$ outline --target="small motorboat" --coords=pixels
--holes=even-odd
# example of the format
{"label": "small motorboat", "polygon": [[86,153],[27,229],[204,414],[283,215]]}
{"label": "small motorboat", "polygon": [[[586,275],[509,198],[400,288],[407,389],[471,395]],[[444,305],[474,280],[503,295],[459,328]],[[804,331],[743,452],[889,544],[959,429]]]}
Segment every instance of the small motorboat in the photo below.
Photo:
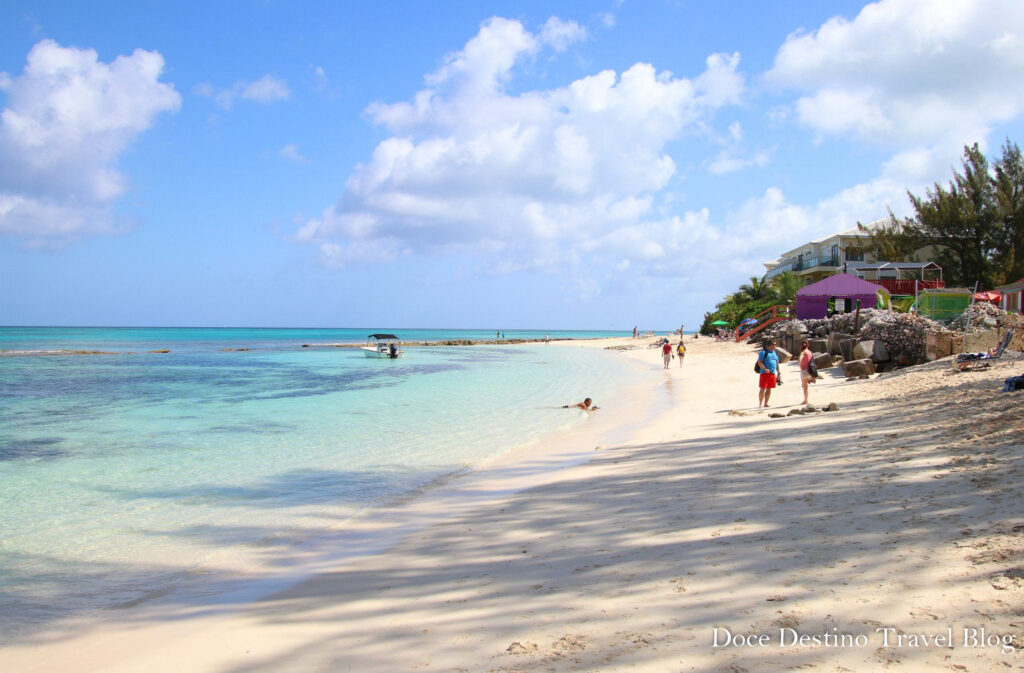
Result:
{"label": "small motorboat", "polygon": [[400,342],[398,336],[391,334],[372,334],[368,336],[367,345],[359,347],[367,357],[378,358],[398,358],[404,356],[404,351],[399,348]]}

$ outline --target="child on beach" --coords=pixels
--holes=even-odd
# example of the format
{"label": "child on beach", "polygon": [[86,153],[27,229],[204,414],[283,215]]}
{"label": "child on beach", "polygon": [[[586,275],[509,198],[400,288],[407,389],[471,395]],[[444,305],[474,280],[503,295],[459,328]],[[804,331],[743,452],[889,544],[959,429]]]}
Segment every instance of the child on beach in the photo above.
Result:
{"label": "child on beach", "polygon": [[679,361],[679,366],[682,367],[686,349],[683,343],[682,336],[681,334],[680,339],[677,348],[677,354]]}

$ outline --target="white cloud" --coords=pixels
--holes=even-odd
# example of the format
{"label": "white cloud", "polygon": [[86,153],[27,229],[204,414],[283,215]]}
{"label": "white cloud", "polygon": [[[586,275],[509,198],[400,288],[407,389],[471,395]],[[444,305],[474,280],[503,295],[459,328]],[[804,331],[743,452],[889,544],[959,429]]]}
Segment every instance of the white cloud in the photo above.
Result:
{"label": "white cloud", "polygon": [[195,88],[196,93],[213,100],[222,109],[231,110],[238,99],[266,104],[289,99],[291,95],[291,91],[285,82],[269,74],[255,81],[239,80],[229,87],[218,89],[208,83],[199,84]]}
{"label": "white cloud", "polygon": [[160,53],[138,49],[129,56],[119,56],[108,64],[100,62],[94,50],[62,47],[51,40],[42,40],[30,50],[24,72],[18,77],[3,76],[2,85],[8,100],[0,118],[0,233],[22,238],[29,245],[55,244],[82,234],[108,232],[116,229],[109,207],[127,189],[125,179],[116,169],[116,161],[127,146],[140,134],[149,128],[158,114],[179,109],[180,97],[171,84],[158,82],[164,63]]}
{"label": "white cloud", "polygon": [[342,244],[328,242],[322,243],[318,246],[318,250],[321,262],[326,266],[342,268],[354,262],[375,262],[380,263],[394,261],[400,257],[410,254],[409,250],[403,248],[396,240],[382,240],[358,241]]}
{"label": "white cloud", "polygon": [[278,151],[278,156],[297,163],[306,163],[309,159],[302,155],[295,144],[287,144]]}
{"label": "white cloud", "polygon": [[629,253],[641,259],[657,258],[660,241],[641,243],[631,229],[650,212],[677,169],[665,145],[696,129],[718,108],[739,102],[745,88],[737,54],[709,56],[706,70],[694,79],[680,78],[640,62],[623,72],[603,71],[559,87],[513,94],[506,91],[517,65],[548,47],[563,47],[567,36],[580,40],[583,29],[551,19],[537,36],[513,19],[493,18],[436,72],[426,76],[426,87],[404,102],[372,104],[366,112],[391,135],[379,144],[367,162],[356,167],[339,202],[305,224],[297,234],[298,241],[341,246],[334,259],[353,264],[365,250],[368,260],[383,260],[382,249],[406,253],[483,252],[505,258],[531,260],[528,264],[552,264],[595,248],[582,245],[593,240],[630,240]]}
{"label": "white cloud", "polygon": [[565,51],[574,43],[585,40],[587,36],[586,30],[574,21],[563,21],[557,17],[551,16],[541,30],[541,42],[549,45],[557,52]]}
{"label": "white cloud", "polygon": [[[721,294],[736,286],[732,283],[764,272],[763,262],[802,243],[828,234],[853,228],[857,222],[868,222],[885,216],[890,209],[898,216],[910,215],[912,209],[906,194],[907,188],[920,193],[939,175],[949,170],[945,151],[913,150],[896,156],[886,163],[876,178],[851,186],[811,204],[792,203],[781,189],[773,186],[758,195],[744,200],[733,210],[713,213],[706,208],[660,219],[646,219],[633,226],[622,227],[602,236],[580,242],[575,247],[577,251],[589,255],[592,265],[601,268],[632,268],[634,274],[679,279],[685,288],[715,287]],[[715,301],[720,295],[713,294],[706,300]]]}
{"label": "white cloud", "polygon": [[843,189],[810,205],[789,202],[780,188],[772,187],[759,196],[745,200],[736,210],[723,214],[717,228],[720,238],[710,247],[693,246],[693,259],[729,260],[748,275],[763,272],[761,262],[803,243],[831,233],[854,228],[857,222],[869,222],[886,216],[890,210],[900,217],[912,214],[912,207],[907,196],[908,190],[921,194],[938,176],[950,171],[947,151],[915,149],[895,156],[884,164],[879,175],[871,180]]}
{"label": "white cloud", "polygon": [[521,55],[535,53],[539,47],[536,37],[530,33],[517,21],[495,17],[484,23],[477,35],[466,44],[462,51],[449,55],[444,66],[437,72],[427,78],[427,84],[437,87],[450,83],[456,83],[465,95],[494,93],[503,79],[507,79],[516,59]]}
{"label": "white cloud", "polygon": [[321,66],[310,66],[314,83],[314,87],[318,92],[323,93],[328,91],[330,87],[330,80],[325,69]]}
{"label": "white cloud", "polygon": [[708,165],[708,171],[713,174],[718,175],[730,173],[750,167],[764,167],[771,161],[772,151],[766,150],[759,150],[749,153],[743,148],[743,141],[744,135],[742,125],[738,122],[733,122],[728,128],[728,138],[721,142],[726,145]]}
{"label": "white cloud", "polygon": [[288,99],[292,93],[284,82],[268,74],[258,80],[244,85],[239,95],[243,99],[266,104],[269,103]]}
{"label": "white cloud", "polygon": [[854,19],[832,18],[813,33],[791,35],[780,49],[766,79],[775,86],[805,90],[794,107],[801,123],[824,135],[853,135],[867,141],[906,145],[971,141],[993,124],[1014,118],[1024,110],[1024,88],[1016,84],[1024,80],[1024,4],[1017,0],[884,0],[866,6]]}
{"label": "white cloud", "polygon": [[709,172],[716,175],[727,174],[747,168],[752,167],[763,167],[769,164],[771,160],[771,153],[767,151],[758,151],[749,156],[737,156],[730,150],[723,150],[712,160],[708,167]]}

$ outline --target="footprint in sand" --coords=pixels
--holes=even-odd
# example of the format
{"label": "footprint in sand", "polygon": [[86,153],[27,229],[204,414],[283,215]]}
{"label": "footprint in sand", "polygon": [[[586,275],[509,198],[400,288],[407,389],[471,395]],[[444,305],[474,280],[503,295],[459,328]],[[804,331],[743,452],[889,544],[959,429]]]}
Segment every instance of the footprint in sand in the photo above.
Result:
{"label": "footprint in sand", "polygon": [[563,652],[578,651],[586,649],[585,637],[581,635],[573,635],[565,635],[553,644],[553,649]]}
{"label": "footprint in sand", "polygon": [[793,613],[789,613],[783,615],[772,622],[772,626],[777,629],[787,628],[792,629],[796,629],[801,623],[797,615]]}
{"label": "footprint in sand", "polygon": [[525,642],[515,641],[506,648],[506,652],[513,655],[519,655],[535,653],[539,650],[539,646],[535,643],[528,641]]}

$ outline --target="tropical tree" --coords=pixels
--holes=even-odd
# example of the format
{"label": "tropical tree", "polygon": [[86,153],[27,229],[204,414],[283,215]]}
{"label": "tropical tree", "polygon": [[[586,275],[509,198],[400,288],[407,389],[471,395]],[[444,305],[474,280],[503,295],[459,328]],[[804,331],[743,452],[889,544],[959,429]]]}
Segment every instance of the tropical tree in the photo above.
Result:
{"label": "tropical tree", "polygon": [[914,221],[910,217],[899,221],[890,209],[888,222],[877,227],[870,229],[858,221],[858,229],[869,236],[867,249],[874,254],[876,259],[887,261],[913,261],[916,253],[924,244],[924,237]]}
{"label": "tropical tree", "polygon": [[990,175],[988,161],[976,145],[964,149],[963,174],[956,173],[946,189],[936,183],[925,199],[910,195],[916,214],[917,225],[925,238],[933,244],[939,246],[939,265],[951,271],[958,284],[969,285],[976,282],[985,287],[997,284],[1003,280],[995,277],[993,259],[1003,237],[993,181]]}
{"label": "tropical tree", "polygon": [[800,279],[791,271],[785,271],[772,279],[770,283],[775,299],[781,304],[793,304],[796,299],[796,294],[802,286]]}
{"label": "tropical tree", "polygon": [[908,192],[915,213],[913,217],[900,220],[890,212],[889,222],[873,230],[858,224],[859,229],[869,234],[869,247],[881,260],[896,261],[912,260],[916,252],[926,246],[934,246],[934,260],[944,269],[947,281],[953,285],[971,286],[976,282],[985,287],[992,287],[1024,276],[1024,163],[1019,146],[1007,140],[998,159],[992,165],[976,145],[964,147],[960,171],[954,171],[953,179],[945,186],[935,183],[922,198]]}
{"label": "tropical tree", "polygon": [[1019,146],[1007,141],[1002,150],[1002,157],[995,163],[995,196],[1002,218],[1004,238],[1001,252],[997,254],[997,265],[1002,270],[1005,282],[1011,282],[1024,276],[1024,159]]}
{"label": "tropical tree", "polygon": [[750,302],[773,298],[774,292],[770,284],[756,277],[751,277],[749,283],[741,285],[737,294],[743,299]]}

